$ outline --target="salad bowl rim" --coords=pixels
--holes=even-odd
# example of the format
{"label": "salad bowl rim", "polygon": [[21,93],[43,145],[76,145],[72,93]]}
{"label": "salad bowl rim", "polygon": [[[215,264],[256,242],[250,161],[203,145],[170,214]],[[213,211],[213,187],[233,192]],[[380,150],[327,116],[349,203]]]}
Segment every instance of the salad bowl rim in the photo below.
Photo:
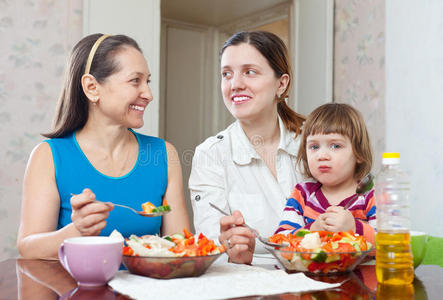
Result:
{"label": "salad bowl rim", "polygon": [[225,252],[222,252],[214,254],[210,254],[202,256],[149,256],[131,255],[123,254],[124,257],[135,258],[150,258],[163,259],[167,258],[174,259],[178,259],[185,258],[189,259],[196,258],[213,257],[218,256],[225,253],[227,251],[223,251]]}
{"label": "salad bowl rim", "polygon": [[285,247],[279,247],[278,249],[273,247],[267,246],[265,246],[265,249],[273,251],[277,251],[290,253],[301,254],[317,254],[321,252],[322,252],[328,255],[343,254],[357,254],[359,253],[364,254],[372,252],[374,250],[374,246],[366,250],[362,250],[349,252],[327,252],[323,250],[315,252],[313,251],[304,251],[288,250],[284,250]]}

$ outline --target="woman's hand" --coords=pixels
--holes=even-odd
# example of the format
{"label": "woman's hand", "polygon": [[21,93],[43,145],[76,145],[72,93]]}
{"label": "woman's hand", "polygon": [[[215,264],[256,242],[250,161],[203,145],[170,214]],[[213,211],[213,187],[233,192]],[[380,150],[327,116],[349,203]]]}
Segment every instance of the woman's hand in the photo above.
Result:
{"label": "woman's hand", "polygon": [[226,247],[230,262],[250,264],[252,262],[255,245],[255,236],[250,229],[241,225],[245,223],[242,215],[237,209],[231,216],[225,216],[220,219],[220,232],[219,241]]}
{"label": "woman's hand", "polygon": [[99,235],[101,231],[106,225],[106,220],[110,212],[113,208],[112,204],[97,201],[94,193],[88,189],[84,189],[82,193],[71,197],[72,214],[71,217],[73,224],[82,236],[90,236]]}
{"label": "woman's hand", "polygon": [[322,216],[325,224],[324,226],[325,230],[330,231],[336,232],[341,231],[347,231],[351,230],[355,232],[355,222],[354,218],[352,214],[349,210],[345,210],[342,206],[330,206]]}

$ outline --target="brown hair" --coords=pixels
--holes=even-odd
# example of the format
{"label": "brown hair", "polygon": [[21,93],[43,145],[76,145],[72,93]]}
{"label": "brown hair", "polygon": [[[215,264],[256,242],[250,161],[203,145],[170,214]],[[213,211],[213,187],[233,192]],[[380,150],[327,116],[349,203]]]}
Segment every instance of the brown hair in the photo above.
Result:
{"label": "brown hair", "polygon": [[[42,135],[49,138],[53,138],[62,137],[84,126],[88,118],[89,110],[89,105],[88,100],[83,91],[81,80],[84,73],[88,56],[94,44],[103,34],[93,34],[83,38],[74,47],[68,60],[63,87],[59,98],[57,104],[51,132]],[[115,59],[115,54],[125,47],[132,47],[142,52],[135,40],[125,35],[114,35],[108,37],[101,42],[94,55],[89,73],[100,83],[104,82],[109,76],[119,71],[120,67]]]}
{"label": "brown hair", "polygon": [[360,112],[348,104],[338,103],[328,103],[318,107],[308,116],[303,128],[302,138],[297,158],[297,163],[303,167],[303,175],[309,178],[313,178],[308,165],[306,149],[307,136],[318,134],[330,134],[334,133],[346,136],[350,139],[354,155],[360,163],[357,163],[354,176],[358,180],[364,177],[372,169],[372,153],[369,136],[364,120]]}
{"label": "brown hair", "polygon": [[292,73],[288,57],[288,51],[283,41],[276,35],[272,33],[264,31],[244,31],[236,33],[227,40],[222,47],[220,53],[220,58],[228,46],[233,46],[245,43],[249,44],[255,48],[265,57],[275,74],[276,78],[280,78],[284,74],[288,74],[290,79],[287,87],[283,94],[278,98],[277,111],[285,126],[288,130],[294,132],[298,135],[301,134],[301,128],[305,118],[304,116],[295,112],[286,104],[285,99],[288,98],[292,79]]}

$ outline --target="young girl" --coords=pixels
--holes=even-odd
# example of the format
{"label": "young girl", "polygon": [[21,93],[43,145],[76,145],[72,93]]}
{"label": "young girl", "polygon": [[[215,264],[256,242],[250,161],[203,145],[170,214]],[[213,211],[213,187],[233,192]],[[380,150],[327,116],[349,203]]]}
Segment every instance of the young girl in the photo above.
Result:
{"label": "young girl", "polygon": [[302,228],[311,230],[340,231],[347,231],[351,230],[358,234],[363,235],[372,243],[374,242],[376,211],[374,193],[373,189],[360,196],[347,210],[343,207],[356,196],[355,192],[358,182],[371,170],[372,162],[372,156],[369,138],[364,121],[360,113],[350,105],[337,103],[328,103],[317,108],[309,115],[304,125],[301,144],[296,162],[302,167],[305,177],[315,180],[297,184],[284,209],[283,218],[276,233],[284,233],[294,232]]}

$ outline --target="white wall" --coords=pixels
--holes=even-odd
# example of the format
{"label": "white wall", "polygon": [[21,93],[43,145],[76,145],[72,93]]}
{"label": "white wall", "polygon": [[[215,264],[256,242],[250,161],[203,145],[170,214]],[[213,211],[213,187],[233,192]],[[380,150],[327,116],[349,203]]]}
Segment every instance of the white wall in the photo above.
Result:
{"label": "white wall", "polygon": [[59,1],[0,1],[0,128],[0,261],[17,256],[16,240],[20,217],[23,177],[27,161],[32,149],[45,138],[39,134],[50,131],[53,115],[62,84],[66,60],[72,48],[82,36],[82,2],[77,0]]}
{"label": "white wall", "polygon": [[442,19],[443,1],[439,0],[388,0],[386,6],[386,150],[394,152],[400,152],[402,165],[411,175],[412,183],[411,206],[412,228],[416,230],[422,230],[434,235],[443,236],[443,199],[441,195],[441,190],[443,178],[443,133],[443,23]]}
{"label": "white wall", "polygon": [[161,27],[160,6],[160,0],[128,0],[124,1],[116,0],[84,0],[83,31],[84,35],[95,33],[118,34],[125,34],[135,39],[141,48],[147,61],[151,74],[151,88],[153,93],[154,99],[149,105],[144,115],[145,126],[136,131],[149,135],[158,136],[159,132],[159,100],[160,78],[160,31]]}
{"label": "white wall", "polygon": [[295,34],[293,49],[295,83],[293,88],[295,96],[296,105],[294,106],[297,112],[307,115],[318,106],[328,102],[332,101],[333,77],[333,37],[334,15],[334,0],[294,0],[294,6],[295,24],[293,24],[293,31]]}

